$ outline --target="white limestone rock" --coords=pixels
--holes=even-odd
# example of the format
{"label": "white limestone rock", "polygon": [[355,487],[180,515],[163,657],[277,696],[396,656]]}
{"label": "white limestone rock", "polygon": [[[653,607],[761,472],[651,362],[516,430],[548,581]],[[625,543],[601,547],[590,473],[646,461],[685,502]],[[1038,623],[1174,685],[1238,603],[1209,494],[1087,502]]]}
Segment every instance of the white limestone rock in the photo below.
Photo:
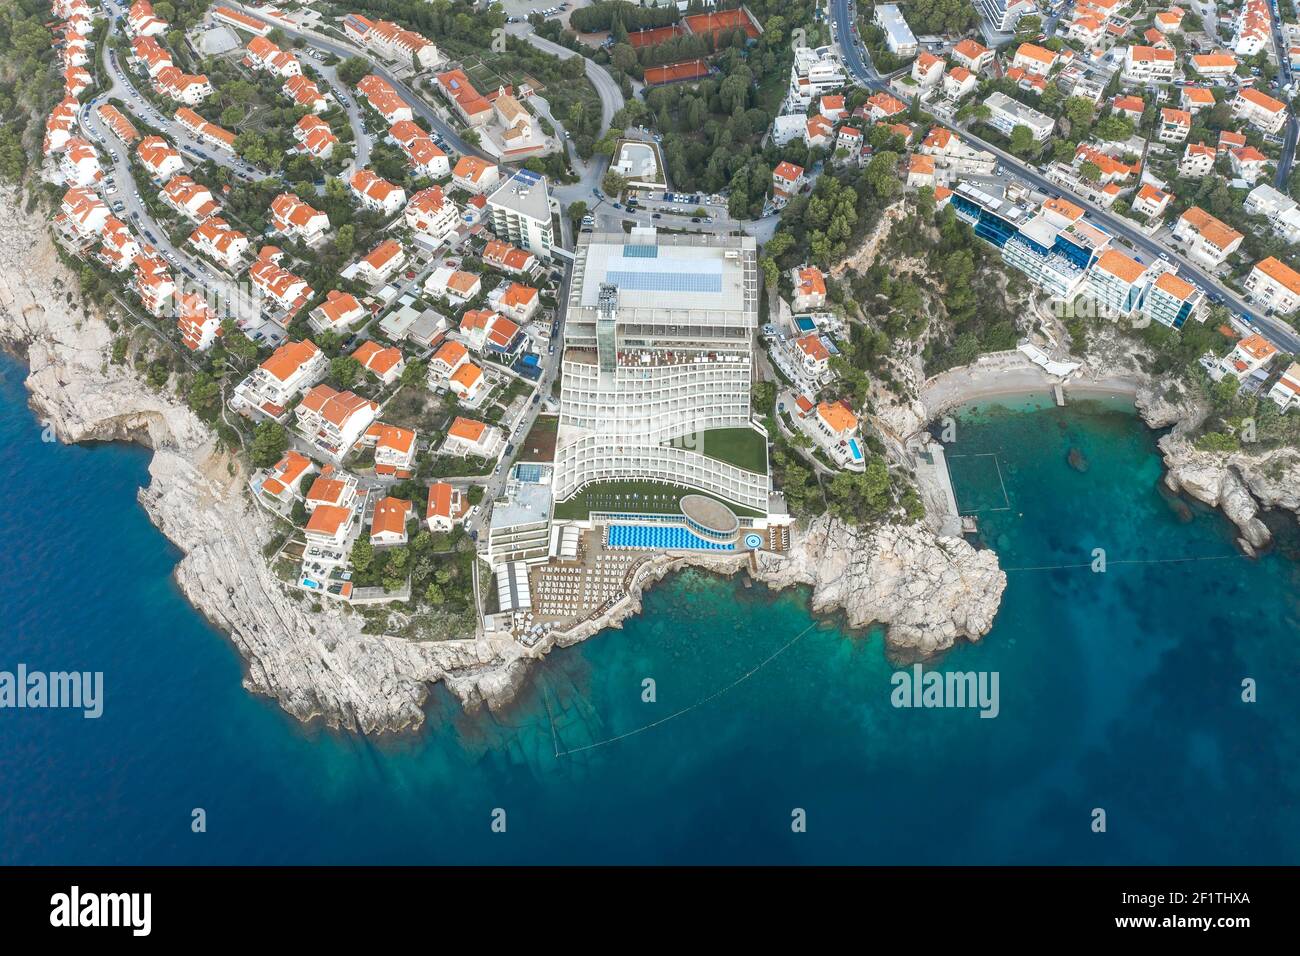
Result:
{"label": "white limestone rock", "polygon": [[795,532],[789,555],[759,554],[757,578],[778,588],[801,583],[813,587],[812,608],[819,613],[842,608],[850,625],[859,629],[875,623],[886,624],[886,640],[892,652],[924,657],[949,649],[961,638],[977,641],[991,629],[1007,580],[993,551],[978,551],[961,538],[940,537],[922,525],[888,526],[870,531],[853,528],[830,516],[821,516]]}

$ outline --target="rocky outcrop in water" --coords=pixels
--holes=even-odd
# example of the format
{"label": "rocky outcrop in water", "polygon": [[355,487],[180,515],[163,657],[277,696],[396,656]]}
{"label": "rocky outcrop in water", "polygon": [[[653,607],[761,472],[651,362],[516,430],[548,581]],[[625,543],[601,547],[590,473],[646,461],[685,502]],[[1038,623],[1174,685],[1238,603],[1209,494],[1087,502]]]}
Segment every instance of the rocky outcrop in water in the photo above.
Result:
{"label": "rocky outcrop in water", "polygon": [[1175,433],[1162,437],[1159,443],[1167,468],[1164,480],[1168,487],[1219,509],[1236,525],[1240,533],[1239,544],[1249,555],[1270,543],[1273,537],[1260,515],[1263,508],[1279,508],[1300,514],[1300,453],[1290,449],[1278,449],[1254,456],[1243,453],[1224,454],[1197,450],[1186,438]]}
{"label": "rocky outcrop in water", "polygon": [[812,609],[819,612],[842,609],[851,627],[861,628],[877,623],[886,625],[886,641],[893,653],[925,658],[952,647],[960,638],[978,640],[991,629],[1007,581],[994,551],[978,551],[963,539],[938,536],[920,524],[863,530],[823,515],[795,534],[790,553],[784,557],[760,552],[756,577],[777,588],[797,584],[812,586]]}
{"label": "rocky outcrop in water", "polygon": [[1252,555],[1272,542],[1272,534],[1260,516],[1264,509],[1282,509],[1300,515],[1300,451],[1284,448],[1252,454],[1248,451],[1229,453],[1198,450],[1188,437],[1205,421],[1209,408],[1193,396],[1183,394],[1171,396],[1164,390],[1145,382],[1136,399],[1137,410],[1151,428],[1172,428],[1158,443],[1167,470],[1164,479],[1166,487],[1221,510],[1238,527],[1240,548]]}
{"label": "rocky outcrop in water", "polygon": [[842,612],[851,627],[862,629],[874,624],[885,625],[885,642],[893,655],[919,659],[950,649],[959,639],[978,640],[991,629],[1007,581],[994,551],[978,551],[963,539],[938,536],[921,524],[860,529],[826,515],[793,529],[790,550],[783,554],[764,551],[738,556],[694,555],[690,557],[657,557],[639,569],[630,597],[597,620],[585,623],[554,639],[558,647],[574,644],[639,612],[644,589],[676,570],[692,567],[724,575],[751,573],[756,580],[777,589],[795,586],[811,587],[810,608],[816,613]]}

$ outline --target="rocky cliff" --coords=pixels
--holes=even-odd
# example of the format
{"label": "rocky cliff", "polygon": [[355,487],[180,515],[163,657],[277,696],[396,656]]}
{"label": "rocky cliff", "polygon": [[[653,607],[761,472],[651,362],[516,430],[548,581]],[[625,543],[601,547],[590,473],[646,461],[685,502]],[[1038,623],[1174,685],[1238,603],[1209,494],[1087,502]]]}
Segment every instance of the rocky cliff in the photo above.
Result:
{"label": "rocky cliff", "polygon": [[291,598],[268,568],[261,549],[274,533],[273,518],[252,503],[238,458],[219,449],[208,429],[168,393],[151,391],[129,368],[108,362],[113,334],[101,318],[83,309],[72,292],[76,281],[63,268],[41,222],[21,214],[16,196],[0,194],[0,340],[28,358],[31,405],[64,441],[134,440],[153,448],[149,484],[138,497],[153,521],[184,553],[175,576],[186,597],[213,623],[228,633],[247,665],[245,686],[271,696],[298,719],[321,718],[331,725],[371,733],[419,725],[430,682],[441,680],[467,704],[497,699],[518,683],[522,663],[511,647],[472,639],[424,644],[360,633],[361,618],[335,605],[313,613],[308,602]]}
{"label": "rocky cliff", "polygon": [[811,587],[810,607],[815,614],[842,611],[851,628],[864,628],[877,623],[885,626],[885,643],[893,656],[919,660],[951,648],[959,639],[979,640],[991,629],[1007,581],[994,551],[978,551],[962,539],[938,536],[921,524],[886,527],[869,531],[850,526],[832,517],[822,516],[793,529],[790,550],[783,554],[756,551],[752,565],[748,554],[736,556],[701,555],[655,558],[640,569],[628,598],[601,617],[553,638],[556,647],[573,645],[640,612],[642,591],[673,571],[690,566],[724,575],[746,572],[772,588]]}
{"label": "rocky cliff", "polygon": [[939,537],[920,524],[906,527],[889,526],[871,531],[860,530],[824,515],[796,532],[788,556],[759,553],[756,577],[775,587],[803,584],[813,587],[812,609],[819,612],[842,609],[853,628],[885,623],[888,647],[896,654],[923,658],[950,648],[960,638],[979,640],[991,627],[1007,582],[994,551],[977,551],[961,538]]}
{"label": "rocky cliff", "polygon": [[[133,440],[153,448],[149,486],[138,497],[152,520],[184,553],[175,574],[184,595],[214,624],[227,633],[246,664],[245,687],[272,697],[294,717],[370,734],[420,726],[429,687],[439,680],[468,707],[484,703],[497,708],[509,702],[521,686],[532,659],[591,636],[640,610],[640,589],[684,562],[655,560],[631,596],[609,615],[527,649],[505,636],[423,643],[362,633],[360,617],[331,603],[319,611],[285,589],[269,568],[261,550],[275,533],[274,519],[252,502],[239,458],[220,448],[207,428],[168,392],[153,391],[126,367],[109,362],[113,334],[102,318],[82,306],[75,293],[76,283],[60,263],[43,222],[22,213],[18,196],[0,191],[0,343],[28,357],[31,405],[64,441]],[[843,607],[851,624],[887,623],[890,646],[920,655],[943,650],[960,637],[979,638],[990,628],[1006,581],[992,552],[977,553],[962,540],[937,538],[921,527],[862,533],[827,518],[795,534],[788,556],[761,555],[756,575],[776,586],[811,585],[815,611]],[[697,559],[708,570],[733,574],[745,563],[742,559]]]}
{"label": "rocky cliff", "polygon": [[1197,450],[1188,436],[1204,422],[1208,407],[1188,395],[1172,396],[1146,380],[1137,393],[1136,407],[1149,427],[1172,429],[1157,442],[1166,467],[1165,486],[1221,510],[1238,528],[1241,549],[1251,555],[1271,542],[1271,532],[1259,516],[1264,509],[1281,509],[1300,515],[1300,452],[1286,447],[1253,453],[1246,450],[1229,454]]}

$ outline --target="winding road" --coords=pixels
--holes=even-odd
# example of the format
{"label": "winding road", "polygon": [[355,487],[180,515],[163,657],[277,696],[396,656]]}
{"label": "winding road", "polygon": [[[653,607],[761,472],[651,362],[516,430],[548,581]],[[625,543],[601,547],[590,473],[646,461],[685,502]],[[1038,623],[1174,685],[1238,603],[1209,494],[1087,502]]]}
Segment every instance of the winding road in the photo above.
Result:
{"label": "winding road", "polygon": [[601,120],[600,137],[608,131],[617,112],[625,106],[625,99],[618,84],[607,70],[588,57],[536,34],[531,24],[524,22],[510,25],[506,28],[508,33],[521,38],[540,50],[564,60],[583,55],[586,78],[592,83],[600,99],[602,115]]}

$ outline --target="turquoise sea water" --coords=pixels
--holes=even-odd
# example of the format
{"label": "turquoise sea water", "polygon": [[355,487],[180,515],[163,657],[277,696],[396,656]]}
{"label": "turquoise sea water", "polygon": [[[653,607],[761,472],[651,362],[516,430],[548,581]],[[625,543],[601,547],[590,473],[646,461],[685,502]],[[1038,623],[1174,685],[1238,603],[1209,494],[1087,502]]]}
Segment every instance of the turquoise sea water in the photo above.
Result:
{"label": "turquoise sea water", "polygon": [[[1297,625],[1298,564],[1275,553],[1253,562],[1235,555],[1230,525],[1207,509],[1177,507],[1160,494],[1154,438],[1131,414],[1102,405],[983,407],[963,415],[952,453],[962,507],[979,508],[982,533],[1011,572],[1003,607],[990,636],[947,653],[934,667],[999,672],[1000,715],[990,721],[969,710],[895,710],[880,633],[852,634],[808,616],[805,593],[778,593],[688,572],[649,594],[645,614],[618,630],[549,657],[508,715],[465,714],[445,691],[434,689],[426,729],[380,744],[298,725],[270,702],[245,693],[236,651],[186,605],[169,578],[177,557],[133,499],[147,475],[147,452],[127,446],[68,447],[41,442],[40,425],[26,408],[19,364],[0,362],[0,477],[9,493],[1,515],[0,668],[104,670],[105,716],[90,721],[73,712],[0,710],[0,863],[582,862],[1139,863],[1300,862]],[[1013,570],[1089,563],[1094,548],[1106,548],[1109,569]],[[1242,678],[1258,681],[1258,703],[1240,702]],[[190,832],[194,807],[207,811],[207,833]],[[1090,832],[1095,807],[1107,811],[1107,833]],[[807,833],[790,831],[794,808],[807,812]],[[506,833],[491,832],[493,809],[506,811]],[[657,702],[642,702],[643,679],[655,679]],[[1181,563],[1122,563],[1203,557]]]}

